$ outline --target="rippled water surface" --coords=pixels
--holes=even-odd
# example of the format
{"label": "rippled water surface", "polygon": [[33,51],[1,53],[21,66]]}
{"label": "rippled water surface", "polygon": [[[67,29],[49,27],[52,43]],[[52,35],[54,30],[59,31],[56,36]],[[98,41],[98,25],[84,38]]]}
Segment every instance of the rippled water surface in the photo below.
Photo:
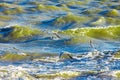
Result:
{"label": "rippled water surface", "polygon": [[3,80],[61,80],[119,80],[120,76],[120,36],[120,0],[1,0],[0,3],[0,79]]}

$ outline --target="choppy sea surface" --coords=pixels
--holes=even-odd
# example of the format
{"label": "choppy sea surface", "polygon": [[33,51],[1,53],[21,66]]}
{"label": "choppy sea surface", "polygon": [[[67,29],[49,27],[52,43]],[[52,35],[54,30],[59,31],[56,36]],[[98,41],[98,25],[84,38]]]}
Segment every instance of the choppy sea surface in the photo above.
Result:
{"label": "choppy sea surface", "polygon": [[0,80],[119,80],[120,76],[120,0],[0,0]]}

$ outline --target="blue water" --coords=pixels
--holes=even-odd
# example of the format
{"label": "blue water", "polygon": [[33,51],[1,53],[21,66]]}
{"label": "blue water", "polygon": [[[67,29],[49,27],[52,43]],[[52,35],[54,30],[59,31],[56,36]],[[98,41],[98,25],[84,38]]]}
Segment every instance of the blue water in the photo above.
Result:
{"label": "blue water", "polygon": [[[22,42],[1,42],[0,45],[0,55],[4,54],[4,52],[9,51],[7,52],[20,53],[22,52],[27,53],[48,53],[60,55],[58,54],[63,51],[69,52],[74,55],[75,60],[67,60],[59,62],[49,62],[35,61],[37,62],[31,61],[24,61],[12,62],[8,62],[0,61],[0,66],[7,66],[9,65],[20,66],[23,68],[30,69],[34,69],[38,70],[36,72],[28,71],[30,74],[45,73],[51,73],[55,71],[57,72],[66,70],[71,71],[80,71],[78,72],[87,71],[98,71],[98,74],[88,74],[76,77],[71,79],[72,80],[112,80],[116,79],[114,77],[106,76],[101,76],[99,75],[99,71],[104,70],[106,70],[106,66],[110,69],[106,71],[109,71],[120,70],[120,63],[119,65],[120,60],[116,60],[110,61],[111,57],[107,55],[99,59],[95,59],[82,57],[80,58],[75,56],[80,55],[87,55],[89,51],[90,52],[93,52],[94,50],[95,49],[91,48],[89,42],[85,43],[69,44],[64,43],[70,40],[70,36],[60,35],[61,39],[55,40],[52,39],[51,36],[55,36],[52,33],[53,30],[63,30],[72,29],[80,27],[91,27],[90,24],[93,21],[97,18],[103,16],[103,18],[106,11],[113,9],[109,6],[107,5],[119,5],[119,2],[114,2],[114,0],[103,2],[105,4],[100,4],[102,0],[89,0],[87,4],[83,5],[72,5],[67,7],[71,10],[69,11],[75,15],[92,17],[93,19],[85,23],[80,24],[72,23],[68,23],[64,24],[59,27],[56,26],[59,26],[54,24],[54,20],[62,16],[65,16],[68,12],[63,10],[57,11],[34,11],[28,10],[35,7],[35,5],[33,4],[29,4],[29,2],[39,2],[42,4],[51,5],[55,5],[59,7],[62,4],[67,4],[67,2],[67,0],[32,0],[19,0],[18,2],[15,0],[1,0],[0,3],[6,2],[7,3],[12,4],[16,1],[16,5],[22,6],[25,10],[25,12],[26,13],[9,15],[10,16],[14,17],[15,18],[6,22],[4,22],[8,25],[1,26],[0,34],[5,34],[9,32],[10,30],[6,31],[8,30],[2,31],[3,27],[15,25],[28,26],[33,28],[37,28],[47,32],[47,34],[43,36],[35,36],[33,39]],[[99,51],[101,52],[108,51],[116,52],[116,51],[120,50],[120,42],[118,41],[101,40],[92,38],[88,39],[92,39],[94,47]],[[101,9],[103,10],[99,13],[91,14],[84,14],[84,11],[90,10],[94,10],[96,9]],[[86,1],[80,0],[70,0],[68,2],[75,1],[80,1],[84,2]],[[106,24],[102,26],[110,25],[111,24]],[[13,49],[14,46],[18,50]],[[0,8],[1,13],[3,9]],[[119,18],[120,20],[120,17],[115,17]],[[86,36],[85,39],[87,39]],[[115,25],[117,24],[112,24]]]}

